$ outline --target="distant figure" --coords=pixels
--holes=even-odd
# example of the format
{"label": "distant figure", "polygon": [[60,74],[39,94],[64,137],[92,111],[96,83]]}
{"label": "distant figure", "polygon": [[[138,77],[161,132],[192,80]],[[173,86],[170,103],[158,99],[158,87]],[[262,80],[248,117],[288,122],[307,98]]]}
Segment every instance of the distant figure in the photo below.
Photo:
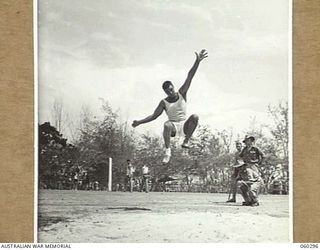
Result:
{"label": "distant figure", "polygon": [[266,174],[265,178],[266,182],[267,193],[269,193],[269,189],[268,185],[270,177],[274,171],[275,169],[275,167],[271,165],[272,166],[269,166],[266,170]]}
{"label": "distant figure", "polygon": [[143,165],[142,170],[142,180],[141,187],[140,191],[143,191],[143,187],[145,187],[145,192],[148,193],[149,191],[149,168],[145,165]]}
{"label": "distant figure", "polygon": [[189,148],[188,142],[196,128],[198,124],[198,116],[194,114],[187,119],[186,113],[187,93],[191,84],[191,82],[197,70],[200,63],[203,59],[207,57],[207,53],[205,50],[201,50],[201,52],[196,54],[196,59],[192,67],[188,73],[188,75],[184,83],[181,87],[178,92],[175,91],[174,86],[171,81],[165,81],[162,86],[163,89],[167,96],[165,99],[161,100],[154,113],[141,120],[134,120],[132,124],[133,127],[137,127],[141,124],[147,123],[153,121],[161,115],[164,110],[168,116],[168,121],[164,123],[163,137],[165,144],[165,155],[162,162],[163,164],[167,164],[170,160],[171,154],[170,142],[170,138],[179,135],[185,135],[184,141],[182,145],[183,148]]}
{"label": "distant figure", "polygon": [[75,172],[73,178],[73,190],[78,190],[78,181],[79,177],[78,172]]}
{"label": "distant figure", "polygon": [[239,156],[240,156],[247,165],[247,168],[250,168],[256,172],[260,175],[259,166],[262,162],[264,158],[264,156],[260,149],[254,146],[255,138],[256,137],[246,135],[244,141],[243,139],[243,143],[246,145],[243,149]]}
{"label": "distant figure", "polygon": [[267,183],[268,190],[274,191],[276,189],[281,194],[282,194],[283,188],[283,183],[284,177],[283,173],[282,166],[281,164],[277,164],[275,169],[271,174],[269,177],[268,184]]}
{"label": "distant figure", "polygon": [[[236,202],[237,184],[238,178],[239,173],[238,168],[236,168],[234,167],[233,173],[231,177],[231,184],[229,197],[231,192],[232,196],[227,202]],[[239,164],[241,159],[240,155],[242,148],[242,143],[238,141],[236,141],[236,148],[237,150],[234,156],[234,165],[238,165]]]}
{"label": "distant figure", "polygon": [[262,185],[262,180],[260,176],[257,172],[253,170],[249,167],[247,167],[247,163],[241,162],[239,164],[234,167],[238,168],[239,174],[239,180],[238,180],[240,187],[241,193],[243,197],[244,201],[241,205],[248,206],[259,206],[258,195],[259,190],[261,185]]}
{"label": "distant figure", "polygon": [[85,190],[89,190],[89,184],[90,182],[89,177],[87,172],[84,172],[82,179],[83,179],[82,181],[84,191]]}
{"label": "distant figure", "polygon": [[118,183],[116,183],[115,187],[117,193],[120,189],[120,184]]}
{"label": "distant figure", "polygon": [[94,190],[97,191],[100,189],[99,186],[99,182],[98,181],[94,181],[93,186]]}
{"label": "distant figure", "polygon": [[130,192],[133,192],[133,175],[135,171],[135,170],[132,164],[130,159],[127,160],[127,165],[126,174],[127,178],[126,183],[126,187],[125,191],[129,190],[128,189],[128,185],[129,187]]}

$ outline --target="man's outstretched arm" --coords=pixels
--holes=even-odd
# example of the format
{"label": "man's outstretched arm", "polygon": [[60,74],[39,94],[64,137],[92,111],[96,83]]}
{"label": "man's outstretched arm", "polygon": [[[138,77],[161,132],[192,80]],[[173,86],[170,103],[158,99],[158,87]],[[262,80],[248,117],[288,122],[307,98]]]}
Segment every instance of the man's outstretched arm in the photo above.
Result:
{"label": "man's outstretched arm", "polygon": [[201,61],[208,56],[208,53],[203,48],[199,54],[196,52],[195,51],[196,56],[196,60],[195,60],[194,64],[188,73],[187,79],[186,79],[184,83],[179,90],[180,94],[186,99],[186,95],[189,88],[192,80],[196,72]]}
{"label": "man's outstretched arm", "polygon": [[150,122],[154,120],[159,117],[162,113],[165,107],[165,105],[163,101],[161,101],[157,107],[152,115],[150,115],[143,119],[139,120],[134,120],[132,124],[133,127],[136,127],[142,124]]}

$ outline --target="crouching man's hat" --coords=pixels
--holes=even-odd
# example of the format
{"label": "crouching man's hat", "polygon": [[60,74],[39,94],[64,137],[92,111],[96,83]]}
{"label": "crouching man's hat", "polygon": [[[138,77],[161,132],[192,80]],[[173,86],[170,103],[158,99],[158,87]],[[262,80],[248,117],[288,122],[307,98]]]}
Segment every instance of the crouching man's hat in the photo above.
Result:
{"label": "crouching man's hat", "polygon": [[246,135],[243,141],[244,142],[248,140],[249,139],[253,141],[255,141],[255,137],[253,136]]}

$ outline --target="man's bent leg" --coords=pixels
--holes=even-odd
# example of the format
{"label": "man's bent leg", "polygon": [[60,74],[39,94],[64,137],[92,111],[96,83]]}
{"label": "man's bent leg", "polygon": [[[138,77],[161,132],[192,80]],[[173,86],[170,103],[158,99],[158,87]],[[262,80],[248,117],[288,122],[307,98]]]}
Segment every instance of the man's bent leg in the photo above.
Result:
{"label": "man's bent leg", "polygon": [[198,124],[199,119],[198,115],[194,114],[190,116],[185,123],[183,128],[185,135],[185,139],[182,145],[182,147],[187,148],[189,148],[189,146],[188,142],[195,130]]}
{"label": "man's bent leg", "polygon": [[251,200],[248,194],[248,190],[249,190],[248,186],[244,183],[242,182],[240,187],[241,193],[243,197],[244,200],[243,205],[249,205],[251,202]]}
{"label": "man's bent leg", "polygon": [[168,121],[164,123],[163,138],[164,138],[165,146],[166,148],[170,148],[170,138],[171,138],[174,133],[175,135],[175,128],[173,124],[171,123],[173,122]]}
{"label": "man's bent leg", "polygon": [[172,135],[175,134],[175,128],[172,122],[168,121],[164,123],[163,137],[164,139],[166,151],[165,150],[165,155],[163,160],[163,164],[167,164],[170,160],[171,154],[170,144],[170,140]]}
{"label": "man's bent leg", "polygon": [[252,184],[249,191],[249,195],[251,199],[253,205],[255,204],[259,205],[258,198],[258,194],[260,186],[260,182],[256,182]]}

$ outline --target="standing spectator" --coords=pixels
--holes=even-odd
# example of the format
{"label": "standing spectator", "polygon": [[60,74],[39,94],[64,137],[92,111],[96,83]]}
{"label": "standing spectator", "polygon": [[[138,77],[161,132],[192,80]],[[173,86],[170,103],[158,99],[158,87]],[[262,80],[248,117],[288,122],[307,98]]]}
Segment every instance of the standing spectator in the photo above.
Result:
{"label": "standing spectator", "polygon": [[73,190],[78,190],[78,181],[79,177],[78,172],[75,172],[73,178]]}
{"label": "standing spectator", "polygon": [[98,181],[94,181],[93,186],[94,190],[97,191],[100,189],[99,186],[99,182]]}
{"label": "standing spectator", "polygon": [[83,188],[84,190],[88,190],[89,188],[89,184],[90,180],[89,182],[89,177],[87,172],[84,172],[83,175],[82,180]]}
{"label": "standing spectator", "polygon": [[140,191],[143,191],[143,187],[145,187],[145,192],[148,193],[149,191],[149,170],[148,166],[144,165],[143,164],[142,171],[142,182]]}
{"label": "standing spectator", "polygon": [[[262,177],[263,183],[264,184],[268,183],[267,171],[265,167],[263,165],[260,169],[261,179]],[[263,194],[267,193],[267,185],[262,185],[260,189],[260,193],[264,193]]]}
{"label": "standing spectator", "polygon": [[281,195],[283,190],[282,189],[283,173],[281,164],[277,164],[275,169],[273,173],[272,172],[269,178],[267,186],[269,191],[270,190],[274,191],[276,188],[277,190]]}
{"label": "standing spectator", "polygon": [[[238,177],[238,168],[234,168],[233,175],[232,173],[231,179],[231,183],[230,192],[232,195],[231,199],[230,199],[226,202],[236,202],[237,185]],[[240,154],[242,150],[242,143],[238,141],[236,141],[236,148],[237,150],[234,156],[234,165],[238,165],[240,160],[241,160]]]}
{"label": "standing spectator", "polygon": [[126,177],[127,175],[126,188],[126,192],[128,189],[128,185],[129,187],[130,192],[133,192],[133,175],[135,171],[135,170],[132,164],[130,159],[128,159],[127,162]]}
{"label": "standing spectator", "polygon": [[73,185],[72,173],[69,173],[67,177],[68,179],[67,180],[68,190],[72,190],[73,188],[74,183]]}

